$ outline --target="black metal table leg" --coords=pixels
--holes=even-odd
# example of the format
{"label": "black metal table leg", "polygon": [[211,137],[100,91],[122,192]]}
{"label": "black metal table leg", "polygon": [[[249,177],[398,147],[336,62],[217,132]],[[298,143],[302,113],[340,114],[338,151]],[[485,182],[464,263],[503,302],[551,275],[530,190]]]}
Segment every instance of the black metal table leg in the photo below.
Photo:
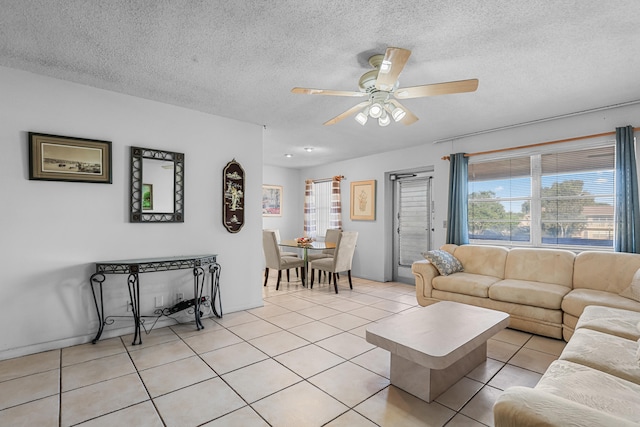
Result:
{"label": "black metal table leg", "polygon": [[[217,262],[209,265],[209,270],[211,277],[211,306],[213,314],[218,318],[222,318],[223,315],[222,310],[220,290],[219,286],[219,282],[221,267]],[[218,301],[219,311],[216,308],[216,300]]]}
{"label": "black metal table leg", "polygon": [[131,299],[132,309],[134,320],[134,337],[132,345],[140,344],[142,343],[140,325],[141,326],[139,292],[140,294],[139,285],[139,277],[137,272],[134,272],[128,275],[128,284],[129,294]]}
{"label": "black metal table leg", "polygon": [[[99,328],[97,333],[95,337],[92,341],[93,345],[98,341],[102,334],[104,329],[105,321],[104,312],[102,283],[105,281],[105,276],[101,273],[94,273],[90,278],[90,285],[98,318],[99,324]],[[96,293],[94,287],[94,282],[98,284],[99,288],[100,299],[100,303],[98,304]]]}
{"label": "black metal table leg", "polygon": [[202,294],[205,279],[204,276],[204,272],[203,268],[198,266],[193,269],[194,279],[194,316],[197,329],[198,330],[204,329],[204,325],[202,323],[200,314],[200,310]]}

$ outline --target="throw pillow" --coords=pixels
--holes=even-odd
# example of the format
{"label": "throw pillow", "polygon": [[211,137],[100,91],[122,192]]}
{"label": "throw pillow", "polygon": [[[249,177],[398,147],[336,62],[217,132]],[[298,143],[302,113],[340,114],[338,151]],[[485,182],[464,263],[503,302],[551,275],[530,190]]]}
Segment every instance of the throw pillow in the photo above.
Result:
{"label": "throw pillow", "polygon": [[462,265],[458,259],[448,252],[443,250],[434,250],[423,253],[424,257],[433,264],[441,275],[448,275],[457,272],[463,271]]}
{"label": "throw pillow", "polygon": [[632,279],[631,284],[625,289],[619,293],[619,295],[636,301],[640,302],[640,268],[635,274]]}

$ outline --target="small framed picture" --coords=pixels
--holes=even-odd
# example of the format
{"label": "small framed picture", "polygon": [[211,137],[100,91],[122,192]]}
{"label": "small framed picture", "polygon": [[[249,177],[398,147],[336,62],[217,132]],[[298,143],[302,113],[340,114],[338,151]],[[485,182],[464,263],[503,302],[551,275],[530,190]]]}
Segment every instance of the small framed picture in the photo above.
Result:
{"label": "small framed picture", "polygon": [[375,220],[376,208],[376,180],[368,180],[366,181],[359,181],[351,182],[350,195],[350,220]]}
{"label": "small framed picture", "polygon": [[262,215],[265,217],[269,217],[282,216],[282,207],[283,187],[275,185],[262,185]]}
{"label": "small framed picture", "polygon": [[142,187],[142,209],[145,210],[153,210],[153,184],[144,184],[143,182]]}
{"label": "small framed picture", "polygon": [[29,180],[38,180],[67,181],[102,183],[112,184],[111,149],[111,141],[106,141],[85,139],[36,133],[29,132]]}

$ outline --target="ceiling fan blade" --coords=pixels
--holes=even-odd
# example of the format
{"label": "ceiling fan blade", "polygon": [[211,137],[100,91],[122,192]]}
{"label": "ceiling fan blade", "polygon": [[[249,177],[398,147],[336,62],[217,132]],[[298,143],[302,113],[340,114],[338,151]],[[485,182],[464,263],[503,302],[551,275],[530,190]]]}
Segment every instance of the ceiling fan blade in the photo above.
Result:
{"label": "ceiling fan blade", "polygon": [[413,113],[403,105],[399,102],[393,99],[390,99],[389,102],[395,106],[401,108],[406,112],[405,116],[399,121],[402,123],[407,126],[412,124],[419,120],[419,118]]}
{"label": "ceiling fan blade", "polygon": [[335,124],[351,115],[355,114],[357,112],[371,103],[369,101],[365,101],[356,105],[348,110],[333,118],[324,123],[323,125],[331,125]]}
{"label": "ceiling fan blade", "polygon": [[323,89],[303,88],[298,87],[294,87],[291,91],[292,93],[297,94],[323,95],[335,96],[356,97],[361,97],[369,95],[365,92],[347,91],[327,90]]}
{"label": "ceiling fan blade", "polygon": [[446,94],[451,94],[468,92],[472,92],[476,90],[478,86],[478,79],[471,79],[465,80],[433,84],[402,88],[397,89],[393,94],[397,99],[406,99],[441,95]]}
{"label": "ceiling fan blade", "polygon": [[395,85],[399,75],[403,69],[412,51],[400,48],[390,47],[386,51],[384,58],[380,66],[378,76],[375,84],[377,89],[387,91],[391,90]]}

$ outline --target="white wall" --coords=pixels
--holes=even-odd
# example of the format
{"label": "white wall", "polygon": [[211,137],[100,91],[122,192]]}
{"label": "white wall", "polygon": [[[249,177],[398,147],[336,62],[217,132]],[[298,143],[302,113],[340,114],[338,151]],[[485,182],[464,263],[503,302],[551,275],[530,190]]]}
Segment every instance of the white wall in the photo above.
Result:
{"label": "white wall", "polygon": [[301,175],[301,171],[297,169],[286,168],[264,165],[263,168],[263,184],[268,185],[278,185],[283,187],[282,216],[278,217],[262,217],[262,224],[264,229],[279,229],[281,238],[284,239],[290,239],[303,236],[303,218],[304,196],[304,179]]}
{"label": "white wall", "polygon": [[[471,153],[507,147],[519,146],[573,137],[614,131],[616,127],[629,125],[640,126],[640,104],[624,107],[529,125],[436,144],[425,141],[425,145],[335,163],[305,170],[305,176],[321,176],[346,175],[341,186],[342,195],[343,229],[359,232],[357,249],[355,254],[352,273],[356,276],[381,281],[392,280],[391,262],[393,237],[391,232],[392,218],[391,182],[385,180],[385,173],[428,166],[434,166],[433,196],[435,207],[433,246],[438,247],[445,243],[446,231],[443,225],[447,215],[449,162],[440,158],[451,153],[464,152]],[[372,179],[377,180],[377,213],[375,221],[353,221],[349,219],[350,205],[349,196],[350,182]]]}
{"label": "white wall", "polygon": [[[0,288],[0,320],[3,330],[0,346],[0,359],[89,341],[96,332],[98,324],[88,281],[96,261],[208,253],[217,253],[222,268],[221,295],[225,313],[262,305],[261,286],[262,251],[260,244],[262,162],[262,127],[142,99],[0,67],[0,142],[2,149],[0,160],[1,187],[0,234],[1,283]],[[183,152],[185,156],[185,223],[135,224],[128,222],[129,194],[129,146],[137,146]],[[113,184],[34,181],[28,179],[28,156],[27,135],[28,131],[112,141]],[[222,168],[234,157],[246,170],[245,226],[238,234],[228,233],[222,224]],[[187,296],[192,292],[191,272],[178,272],[141,274],[142,312],[153,311],[153,295],[164,295],[165,303],[171,303],[178,285]],[[126,311],[126,275],[111,275],[105,283],[106,306],[114,311]],[[105,336],[131,331],[130,322],[117,322]]]}

